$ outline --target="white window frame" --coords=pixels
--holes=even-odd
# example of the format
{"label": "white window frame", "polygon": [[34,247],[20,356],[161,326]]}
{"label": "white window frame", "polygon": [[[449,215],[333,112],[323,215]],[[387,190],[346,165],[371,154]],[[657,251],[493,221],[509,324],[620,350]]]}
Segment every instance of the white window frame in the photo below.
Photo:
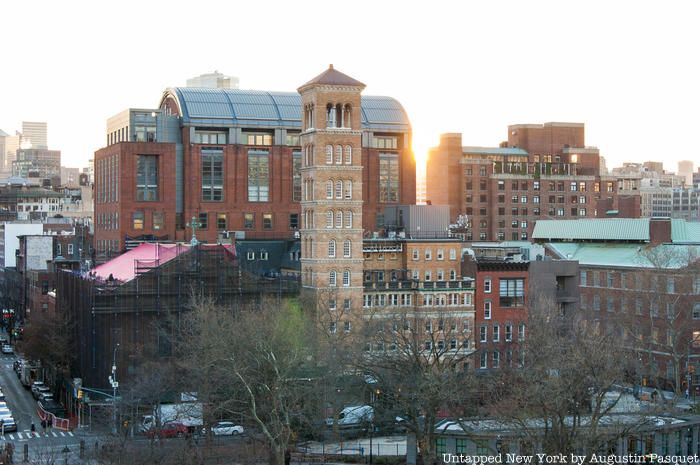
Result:
{"label": "white window frame", "polygon": [[485,300],[484,303],[484,319],[489,320],[492,318],[492,302],[489,300]]}

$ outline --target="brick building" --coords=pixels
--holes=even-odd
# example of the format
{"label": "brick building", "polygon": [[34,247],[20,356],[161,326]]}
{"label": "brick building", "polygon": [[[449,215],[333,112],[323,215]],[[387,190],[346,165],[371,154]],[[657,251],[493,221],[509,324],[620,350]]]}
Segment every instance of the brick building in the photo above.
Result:
{"label": "brick building", "polygon": [[[99,260],[121,253],[126,245],[145,240],[190,241],[192,218],[200,224],[197,234],[199,240],[215,242],[222,231],[237,231],[237,236],[249,239],[286,239],[294,237],[301,228],[302,174],[302,120],[302,97],[297,93],[273,92],[230,89],[174,88],[165,90],[158,109],[130,109],[110,119],[107,130],[107,146],[95,153],[95,239]],[[334,133],[348,133],[354,140],[352,157],[359,181],[354,188],[358,199],[362,199],[362,215],[356,218],[357,226],[372,232],[383,225],[384,205],[415,203],[415,163],[412,152],[410,122],[400,103],[389,97],[362,96],[351,112],[355,125],[349,133],[343,126],[343,111],[338,112]],[[325,146],[317,145],[315,155],[321,165],[325,159]],[[319,108],[314,117],[325,127],[325,109]],[[325,197],[325,185],[316,189]]]}
{"label": "brick building", "polygon": [[618,216],[623,217],[639,217],[638,178],[613,177],[601,173],[601,158],[597,148],[585,146],[583,123],[546,123],[542,125],[513,125],[508,128],[508,140],[499,147],[463,147],[461,134],[443,134],[439,146],[430,150],[427,171],[427,200],[436,205],[449,205],[451,219],[466,213],[469,220],[468,240],[528,240],[538,219]]}
{"label": "brick building", "polygon": [[635,360],[633,372],[637,382],[681,390],[688,385],[688,374],[695,374],[690,387],[700,395],[700,379],[696,371],[700,357],[700,224],[677,219],[662,218],[644,219],[613,219],[562,221],[541,221],[535,228],[534,239],[545,243],[549,256],[579,261],[580,270],[580,299],[581,315],[597,332],[619,335],[630,348],[630,356]]}
{"label": "brick building", "polygon": [[[415,329],[425,334],[424,350],[450,351],[474,352],[474,279],[462,274],[462,242],[456,239],[407,239],[403,237],[364,239],[363,245],[364,263],[364,279],[363,311],[366,318],[377,318],[395,322],[402,320],[404,325],[414,324],[422,326]],[[367,347],[373,351],[389,349],[389,347]]]}
{"label": "brick building", "polygon": [[511,242],[499,244],[471,244],[470,253],[465,254],[463,273],[475,277],[475,342],[477,353],[476,368],[483,370],[522,366],[523,344],[527,336],[528,312],[531,302],[553,302],[551,310],[557,314],[573,316],[578,308],[577,263],[569,260],[545,260],[543,248],[524,243]]}

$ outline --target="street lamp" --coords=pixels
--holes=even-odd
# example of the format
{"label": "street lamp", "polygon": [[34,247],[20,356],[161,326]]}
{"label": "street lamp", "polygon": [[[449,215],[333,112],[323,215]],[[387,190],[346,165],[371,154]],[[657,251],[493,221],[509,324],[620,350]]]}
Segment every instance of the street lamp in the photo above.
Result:
{"label": "street lamp", "polygon": [[116,399],[117,389],[119,384],[117,380],[116,353],[120,345],[121,344],[117,343],[114,349],[113,354],[113,362],[111,374],[108,379],[110,384],[113,389],[113,395],[112,399],[113,405],[112,433],[117,435],[117,424]]}
{"label": "street lamp", "polygon": [[375,409],[376,405],[376,401],[381,392],[381,389],[377,389],[371,394],[372,404],[372,410],[370,418],[370,436],[369,449],[370,447],[369,456],[369,465],[373,465],[373,445],[374,423]]}

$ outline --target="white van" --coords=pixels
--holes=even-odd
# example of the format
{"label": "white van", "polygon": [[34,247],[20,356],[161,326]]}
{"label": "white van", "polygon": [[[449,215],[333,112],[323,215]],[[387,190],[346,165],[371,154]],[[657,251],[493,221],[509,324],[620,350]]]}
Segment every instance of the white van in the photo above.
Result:
{"label": "white van", "polygon": [[[366,405],[362,405],[358,406],[349,406],[342,409],[337,418],[337,426],[340,428],[352,428],[367,425],[374,420],[374,410],[372,406]],[[333,427],[336,418],[326,418],[326,425],[329,427]]]}

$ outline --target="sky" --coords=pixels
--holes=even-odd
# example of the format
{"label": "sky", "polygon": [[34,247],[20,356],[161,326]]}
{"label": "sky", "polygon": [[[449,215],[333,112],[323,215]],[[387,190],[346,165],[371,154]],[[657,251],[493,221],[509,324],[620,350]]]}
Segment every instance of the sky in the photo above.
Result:
{"label": "sky", "polygon": [[412,123],[416,158],[422,161],[443,132],[462,132],[464,145],[496,146],[506,138],[509,123],[582,122],[586,125],[586,145],[598,147],[611,168],[627,161],[663,160],[666,169],[676,171],[678,160],[690,159],[700,166],[700,145],[693,140],[698,131],[699,87],[700,1],[522,1],[491,0],[471,1],[303,1],[299,0],[213,1],[150,0],[146,1],[4,0],[0,5],[0,129],[12,135],[24,121],[47,121],[50,148],[61,149],[64,166],[82,167],[105,142],[106,119],[129,107],[154,108],[165,88],[185,85],[185,79],[215,70],[238,77],[243,89],[292,91],[333,64],[335,68],[367,84],[366,95],[389,95],[402,103]]}

